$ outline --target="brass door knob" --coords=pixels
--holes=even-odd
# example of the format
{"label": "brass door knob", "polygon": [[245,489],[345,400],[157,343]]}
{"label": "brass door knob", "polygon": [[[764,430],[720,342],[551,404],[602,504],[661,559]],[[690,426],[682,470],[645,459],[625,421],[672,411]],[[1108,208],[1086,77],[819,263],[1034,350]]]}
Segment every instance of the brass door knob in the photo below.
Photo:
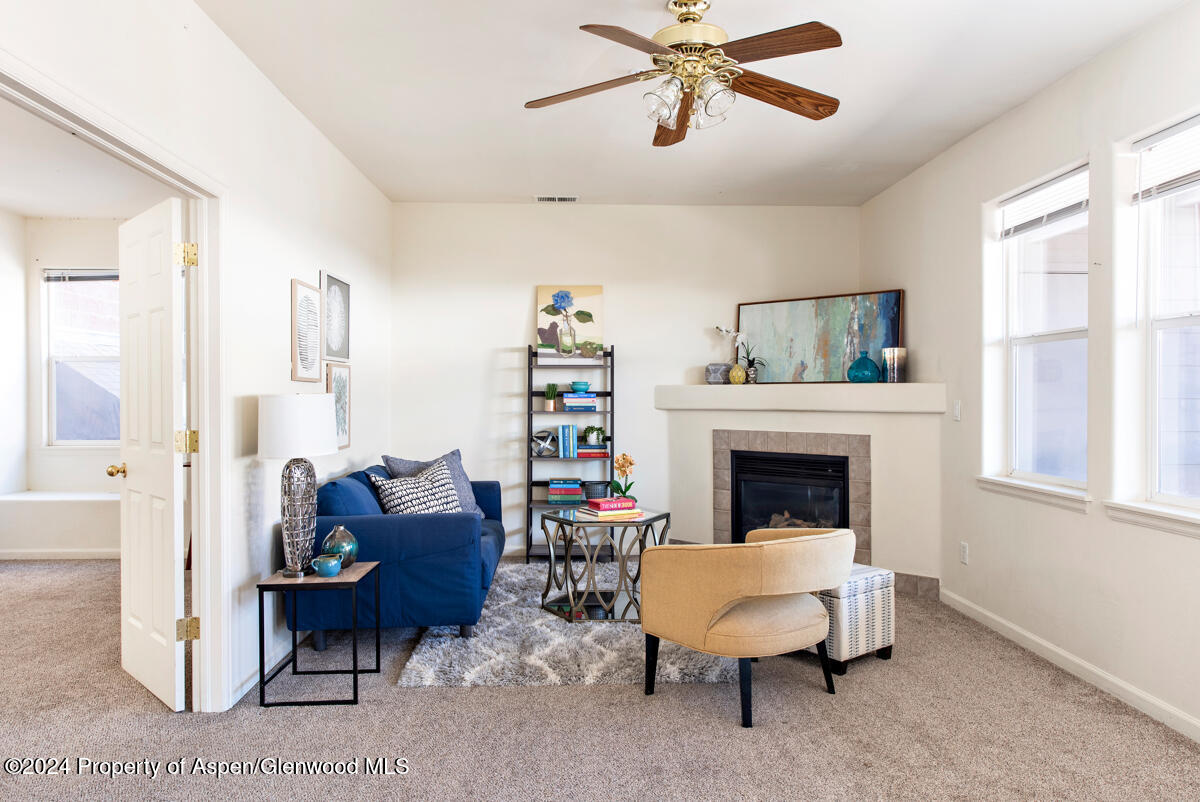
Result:
{"label": "brass door knob", "polygon": [[109,465],[106,470],[108,477],[126,476],[127,472],[125,463],[123,463],[119,466],[115,465]]}

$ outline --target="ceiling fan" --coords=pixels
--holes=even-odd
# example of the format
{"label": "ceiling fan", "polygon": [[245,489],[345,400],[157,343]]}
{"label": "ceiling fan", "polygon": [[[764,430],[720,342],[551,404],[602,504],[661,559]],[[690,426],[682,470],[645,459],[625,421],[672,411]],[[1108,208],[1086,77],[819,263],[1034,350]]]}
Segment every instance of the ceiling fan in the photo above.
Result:
{"label": "ceiling fan", "polygon": [[637,82],[667,77],[661,85],[644,95],[648,116],[658,124],[653,139],[653,146],[670,146],[684,140],[689,126],[700,130],[720,123],[738,95],[747,96],[818,121],[838,111],[838,99],[741,68],[743,63],[842,46],[841,36],[833,29],[816,21],[729,42],[728,34],[720,27],[701,21],[710,4],[707,0],[670,0],[666,6],[678,21],[647,38],[620,27],[604,25],[582,25],[581,30],[650,54],[654,68],[526,103],[525,108],[540,108]]}

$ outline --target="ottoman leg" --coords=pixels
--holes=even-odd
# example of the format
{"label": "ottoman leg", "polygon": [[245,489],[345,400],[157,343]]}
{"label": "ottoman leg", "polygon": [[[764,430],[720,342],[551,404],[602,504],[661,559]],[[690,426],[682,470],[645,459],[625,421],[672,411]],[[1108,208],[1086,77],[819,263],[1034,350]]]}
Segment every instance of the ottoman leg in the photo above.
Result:
{"label": "ottoman leg", "polygon": [[891,659],[893,646],[891,645],[881,648],[876,651],[876,655],[878,659],[887,660]]}
{"label": "ottoman leg", "polygon": [[841,676],[846,675],[847,671],[848,662],[844,661],[830,660],[830,669],[832,673]]}

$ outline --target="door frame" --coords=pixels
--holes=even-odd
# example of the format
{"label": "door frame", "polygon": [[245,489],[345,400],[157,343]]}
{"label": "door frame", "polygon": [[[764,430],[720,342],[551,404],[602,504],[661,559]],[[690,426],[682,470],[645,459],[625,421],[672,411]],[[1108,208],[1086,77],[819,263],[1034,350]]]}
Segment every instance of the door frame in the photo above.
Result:
{"label": "door frame", "polygon": [[191,360],[205,369],[188,368],[193,419],[191,425],[201,433],[199,452],[194,455],[188,478],[191,501],[192,563],[191,611],[201,622],[201,638],[193,642],[190,710],[212,713],[228,709],[235,703],[232,673],[232,581],[222,556],[226,552],[231,512],[223,476],[227,476],[232,452],[232,405],[225,397],[221,379],[224,350],[221,332],[219,231],[226,188],[159,144],[152,141],[0,50],[0,96],[86,141],[101,150],[174,189],[185,200],[185,227],[191,228],[188,236],[198,244],[199,257],[188,301],[191,308],[189,337]]}

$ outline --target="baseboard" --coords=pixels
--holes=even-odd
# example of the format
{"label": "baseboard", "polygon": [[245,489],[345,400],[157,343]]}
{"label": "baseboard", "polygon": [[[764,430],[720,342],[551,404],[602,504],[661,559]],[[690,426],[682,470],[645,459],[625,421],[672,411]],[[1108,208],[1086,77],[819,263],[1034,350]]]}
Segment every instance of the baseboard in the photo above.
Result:
{"label": "baseboard", "polygon": [[70,549],[50,549],[46,550],[26,549],[0,549],[0,560],[79,560],[120,559],[120,548],[100,548],[96,549],[78,548]]}
{"label": "baseboard", "polygon": [[[290,630],[287,630],[287,638],[277,638],[265,661],[266,669],[268,673],[291,652]],[[236,686],[226,711],[234,706],[259,683],[259,671],[257,667]],[[298,644],[309,635],[308,631],[301,631],[298,635]],[[298,650],[303,647],[298,645]]]}
{"label": "baseboard", "polygon": [[954,609],[996,631],[1061,668],[1123,701],[1143,713],[1194,740],[1200,741],[1200,719],[1150,694],[997,615],[950,591],[942,589],[940,593],[941,600]]}

